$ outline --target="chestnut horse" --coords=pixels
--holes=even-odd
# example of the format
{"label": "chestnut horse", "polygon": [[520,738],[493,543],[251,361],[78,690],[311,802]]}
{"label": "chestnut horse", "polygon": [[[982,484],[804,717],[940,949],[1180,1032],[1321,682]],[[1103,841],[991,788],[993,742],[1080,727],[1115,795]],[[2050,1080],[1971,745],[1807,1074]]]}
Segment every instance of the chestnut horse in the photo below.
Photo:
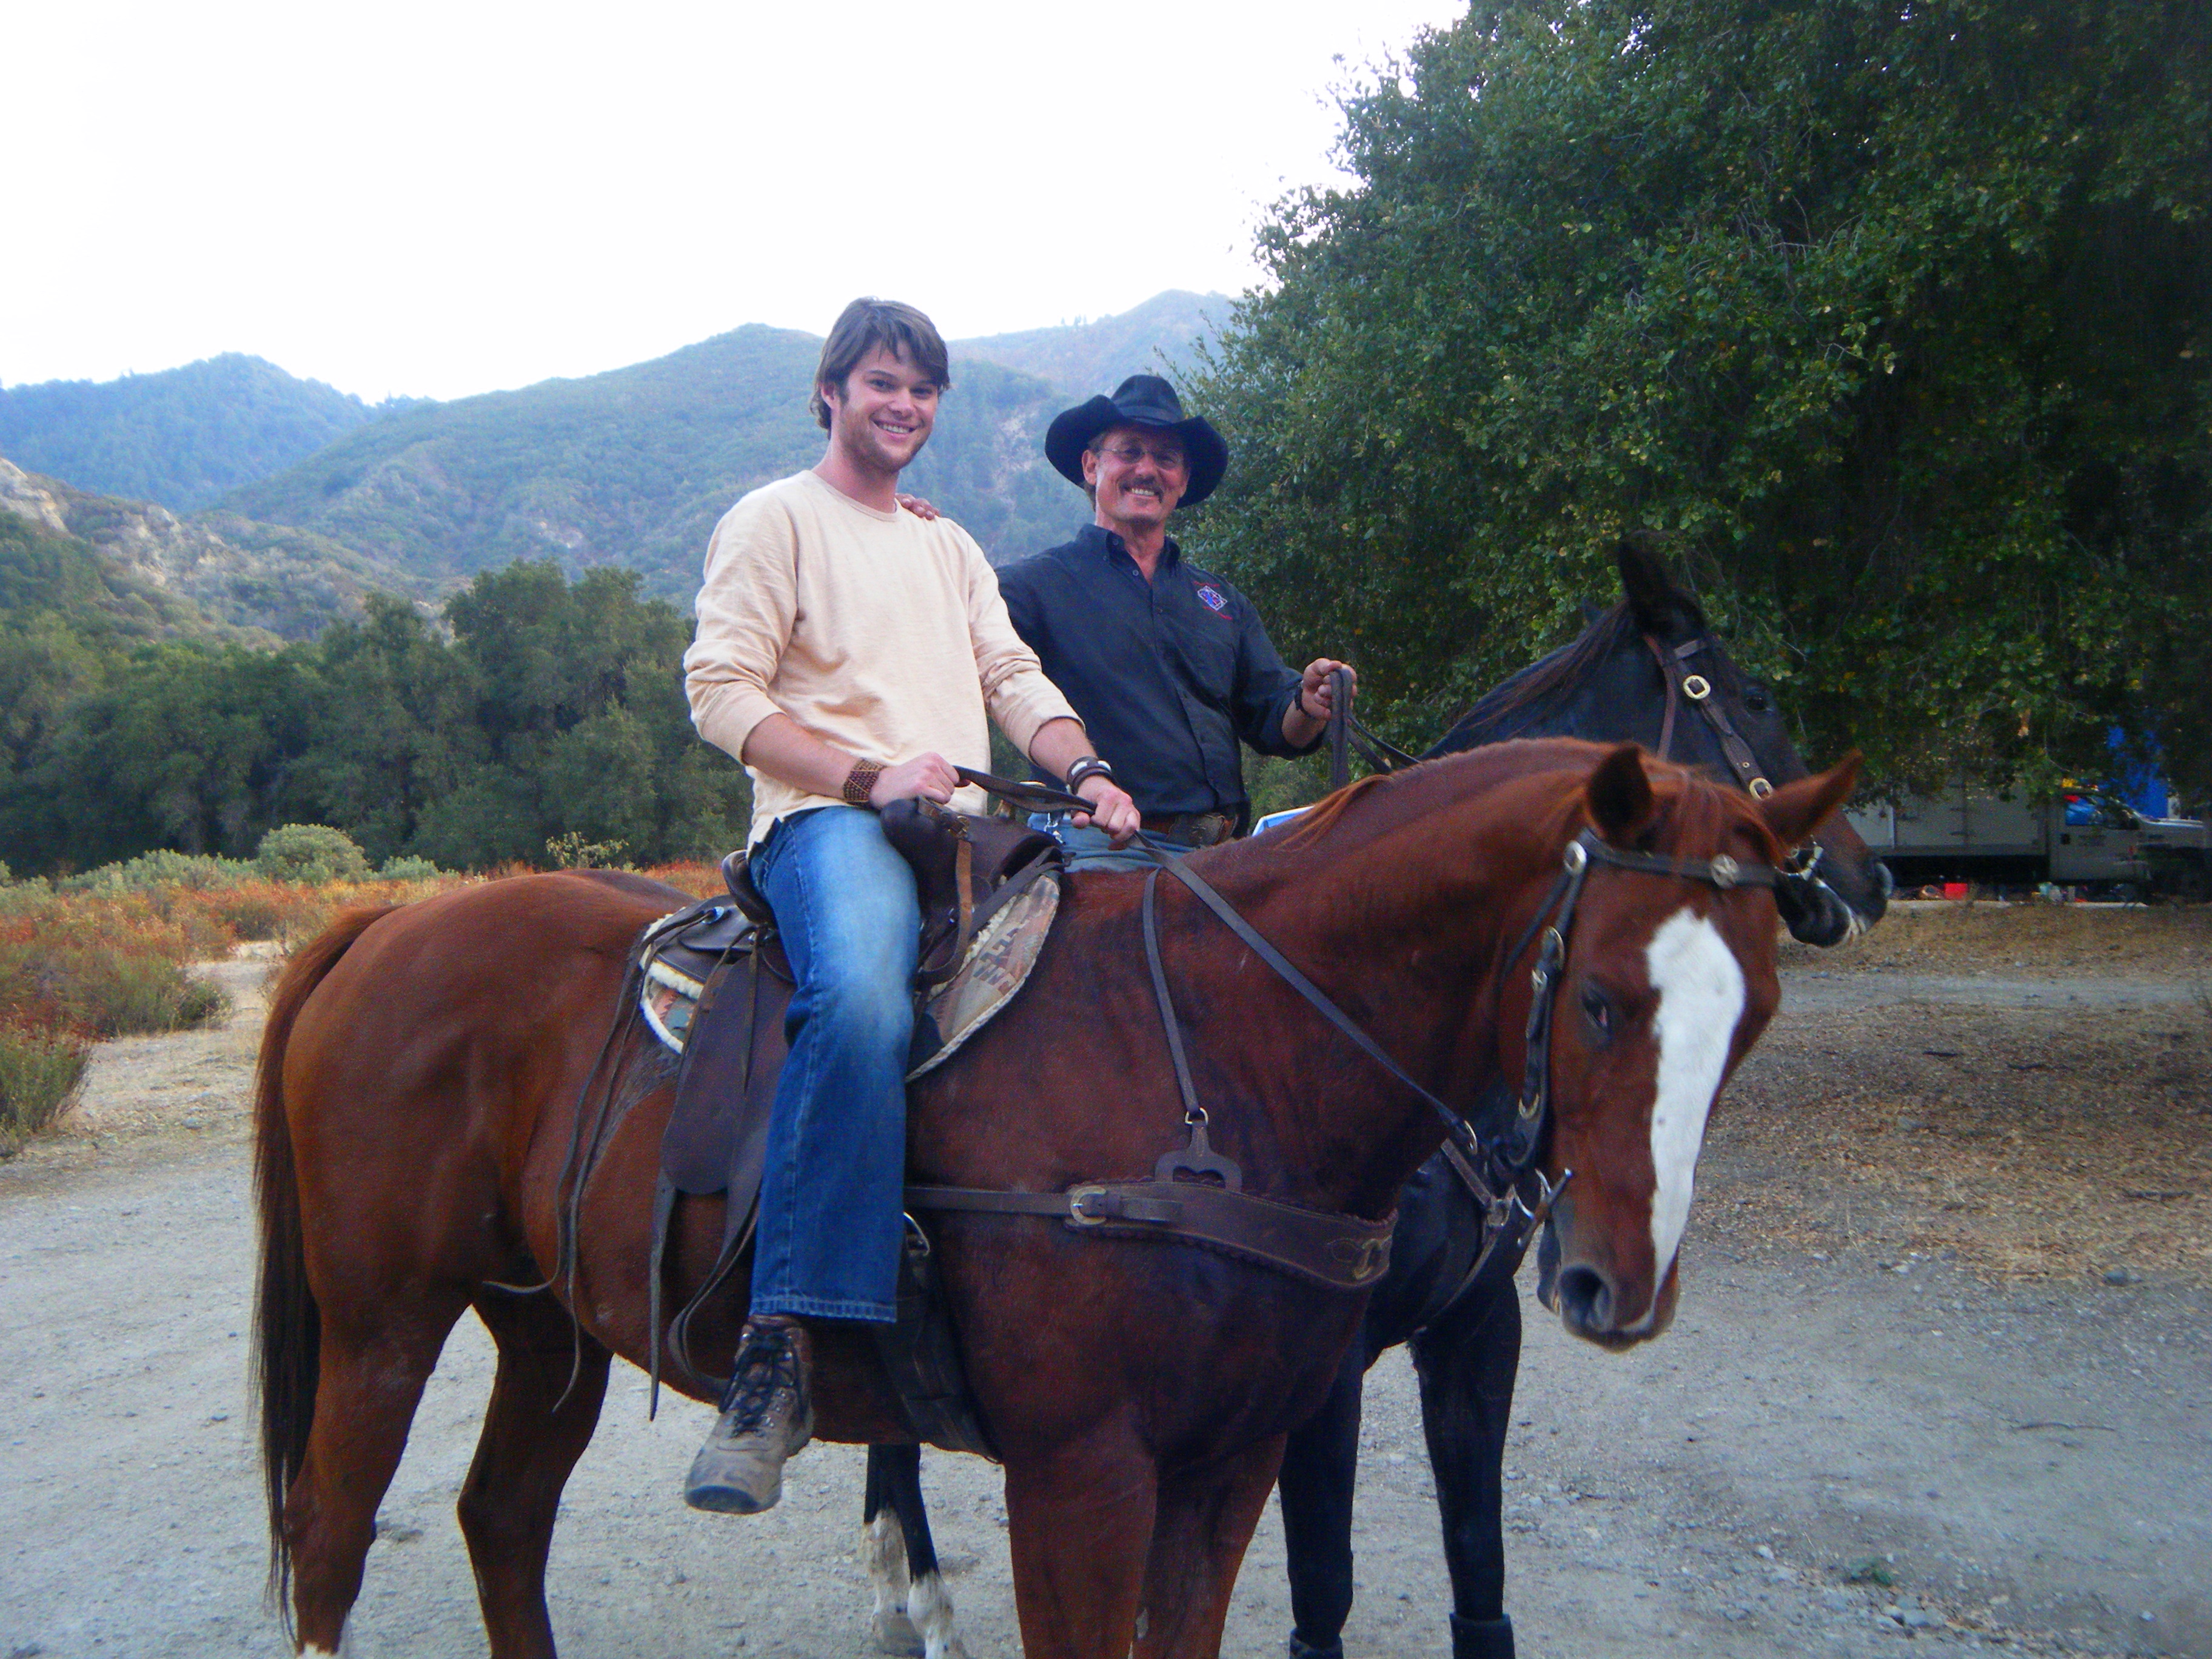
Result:
{"label": "chestnut horse", "polygon": [[[665,905],[651,890],[555,873],[468,886],[396,910],[349,913],[295,957],[275,994],[258,1069],[256,1135],[262,1260],[256,1348],[276,1583],[289,1584],[301,1650],[335,1653],[421,1389],[454,1322],[474,1306],[500,1351],[490,1406],[459,1508],[495,1659],[553,1653],[543,1577],[561,1488],[594,1427],[611,1355],[647,1356],[651,1202],[671,1079],[649,1036],[616,1044],[618,1114],[584,1194],[572,1270],[557,1275],[561,1178],[588,1082],[603,1059],[632,941]],[[1003,1455],[1018,1613],[1032,1659],[1188,1659],[1217,1653],[1234,1578],[1291,1430],[1317,1407],[1359,1322],[1363,1299],[1178,1243],[1098,1240],[1028,1217],[945,1214],[936,1239],[975,1393]],[[1853,763],[1753,800],[1640,755],[1566,740],[1503,744],[1340,791],[1293,834],[1195,854],[1191,865],[1432,1092],[1468,1103],[1522,1066],[1531,982],[1516,960],[1577,836],[1689,860],[1774,865],[1849,793]],[[1600,1281],[1590,1334],[1628,1341],[1664,1328],[1676,1299],[1674,1254],[1704,1114],[1777,1006],[1771,892],[1592,865],[1568,946],[1550,1047],[1551,1120],[1540,1167],[1577,1173],[1556,1223],[1571,1266]],[[1183,1131],[1137,929],[1141,876],[1075,883],[1024,995],[912,1094],[910,1171],[921,1183],[1046,1192],[1090,1178],[1141,1178]],[[1443,1133],[1420,1099],[1393,1085],[1176,884],[1161,884],[1161,940],[1216,1147],[1242,1164],[1249,1192],[1313,1209],[1379,1219]],[[844,1442],[899,1442],[907,1435],[865,1331],[817,1326],[817,1433]],[[714,1261],[723,1217],[710,1201],[678,1206],[664,1307],[679,1306]],[[743,1314],[740,1273],[727,1303],[692,1326],[702,1352],[732,1344]]]}
{"label": "chestnut horse", "polygon": [[[1339,1659],[1354,1592],[1352,1532],[1364,1374],[1387,1348],[1411,1346],[1452,1595],[1449,1628],[1453,1659],[1512,1659],[1516,1645],[1504,1603],[1504,1460],[1522,1336],[1518,1286],[1504,1271],[1466,1279],[1491,1233],[1483,1206],[1441,1153],[1419,1169],[1401,1194],[1391,1259],[1324,1407],[1289,1437],[1279,1481],[1293,1620],[1290,1659]],[[1516,738],[1573,737],[1609,743],[1638,741],[1656,754],[1753,787],[1753,780],[1794,781],[1808,775],[1772,690],[1737,666],[1692,597],[1676,586],[1650,538],[1632,535],[1614,549],[1623,597],[1608,610],[1593,608],[1581,636],[1490,690],[1450,727],[1425,759]],[[881,1648],[943,1659],[955,1649],[950,1601],[939,1577],[919,1479],[919,1449],[908,1444],[872,1450],[864,1524]],[[1777,897],[1794,937],[1829,946],[1876,925],[1887,903],[1888,877],[1839,812],[1815,830],[1818,879],[1796,880]],[[1675,684],[1693,672],[1705,683],[1695,703]],[[1557,1309],[1553,1278],[1545,1275],[1539,1292]],[[1721,733],[1735,733],[1742,747],[1732,754]]]}

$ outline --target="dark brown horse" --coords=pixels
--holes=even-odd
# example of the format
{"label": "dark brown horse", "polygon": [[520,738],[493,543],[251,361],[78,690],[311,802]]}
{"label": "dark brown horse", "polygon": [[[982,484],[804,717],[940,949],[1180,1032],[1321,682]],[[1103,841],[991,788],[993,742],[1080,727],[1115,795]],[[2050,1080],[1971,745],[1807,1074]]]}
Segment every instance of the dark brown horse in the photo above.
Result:
{"label": "dark brown horse", "polygon": [[[649,1038],[618,1055],[621,1115],[582,1201],[576,1270],[546,1293],[509,1292],[553,1273],[563,1156],[639,930],[669,905],[650,890],[550,874],[470,886],[395,911],[351,913],[295,958],[275,995],[260,1062],[256,1146],[263,1254],[258,1342],[272,1534],[303,1650],[335,1653],[420,1391],[455,1320],[473,1305],[498,1344],[497,1381],[459,1510],[497,1659],[552,1654],[542,1581],[560,1490],[595,1425],[611,1356],[647,1354],[650,1198],[671,1091]],[[1215,1654],[1235,1577],[1291,1429],[1317,1406],[1358,1322],[1362,1299],[1181,1243],[1091,1239],[1027,1217],[944,1216],[938,1244],[975,1395],[1001,1449],[1024,1647],[1036,1658]],[[1522,1066],[1529,976],[1510,957],[1585,826],[1613,847],[1771,865],[1849,791],[1850,765],[1753,800],[1621,749],[1562,741],[1506,744],[1341,791],[1292,835],[1194,854],[1194,866],[1431,1091],[1468,1103]],[[1774,1011],[1776,914],[1769,890],[1594,867],[1569,947],[1550,1057],[1553,1115],[1542,1167],[1577,1171],[1558,1224],[1570,1267],[1595,1279],[1591,1335],[1631,1342],[1663,1328],[1675,1302],[1674,1247],[1705,1111]],[[1141,1177],[1182,1136],[1182,1113],[1140,960],[1135,877],[1077,882],[1024,996],[912,1097],[910,1170],[924,1183],[1053,1192],[1085,1179]],[[1316,1209],[1380,1218],[1442,1130],[1176,885],[1162,884],[1162,938],[1217,1147],[1243,1166],[1249,1192]],[[817,1434],[855,1443],[906,1439],[866,1334],[818,1327]],[[723,1224],[717,1203],[679,1208],[665,1307],[679,1306],[713,1261]],[[744,1311],[737,1293],[692,1340],[702,1353],[727,1346]]]}

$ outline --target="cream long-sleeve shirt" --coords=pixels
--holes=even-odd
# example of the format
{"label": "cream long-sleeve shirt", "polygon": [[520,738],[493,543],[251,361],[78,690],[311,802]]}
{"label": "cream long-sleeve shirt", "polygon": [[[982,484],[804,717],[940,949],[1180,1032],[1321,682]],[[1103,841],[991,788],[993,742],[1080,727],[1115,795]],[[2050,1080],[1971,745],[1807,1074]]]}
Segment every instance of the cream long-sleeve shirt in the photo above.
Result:
{"label": "cream long-sleeve shirt", "polygon": [[[695,726],[706,739],[741,760],[746,738],[763,718],[780,711],[832,746],[889,765],[933,750],[957,765],[988,769],[988,714],[1025,753],[1037,728],[1054,718],[1078,718],[1011,624],[993,571],[976,542],[951,521],[871,509],[807,471],[751,491],[721,519],[709,543],[693,642],[685,657],[686,687]],[[836,803],[748,767],[755,799],[747,846],[757,846],[777,821],[797,811]],[[953,803],[963,811],[984,811],[981,792],[963,788]]]}

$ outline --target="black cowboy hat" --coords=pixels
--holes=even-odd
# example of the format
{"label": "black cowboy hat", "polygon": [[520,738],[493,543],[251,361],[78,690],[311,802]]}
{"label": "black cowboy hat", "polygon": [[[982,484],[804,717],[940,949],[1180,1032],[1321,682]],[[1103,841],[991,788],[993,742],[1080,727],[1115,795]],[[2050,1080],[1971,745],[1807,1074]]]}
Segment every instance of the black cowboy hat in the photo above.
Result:
{"label": "black cowboy hat", "polygon": [[1177,394],[1165,379],[1138,374],[1125,380],[1110,398],[1101,394],[1055,416],[1043,443],[1048,459],[1062,476],[1080,486],[1084,482],[1082,455],[1096,435],[1115,426],[1130,425],[1172,430],[1182,440],[1188,462],[1188,484],[1178,505],[1189,507],[1204,500],[1216,488],[1225,472],[1228,459],[1227,444],[1204,417],[1185,417]]}

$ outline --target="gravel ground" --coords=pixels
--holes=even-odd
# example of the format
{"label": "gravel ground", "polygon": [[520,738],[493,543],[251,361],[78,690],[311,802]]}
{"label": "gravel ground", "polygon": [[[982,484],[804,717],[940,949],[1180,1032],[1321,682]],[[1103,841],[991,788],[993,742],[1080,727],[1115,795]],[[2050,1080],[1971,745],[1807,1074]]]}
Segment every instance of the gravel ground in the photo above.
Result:
{"label": "gravel ground", "polygon": [[[1708,1149],[1677,1326],[1660,1341],[1618,1358],[1571,1341],[1533,1302],[1510,1472],[1510,1604],[1528,1655],[1891,1655],[1911,1642],[1948,1649],[2212,1656],[2212,1261],[2192,1244],[2205,1204],[2206,1015],[2196,988],[2202,933],[2172,939],[2155,918],[1911,917],[1874,955],[1790,957],[1782,1018],[1731,1091]],[[0,1169],[0,1350],[9,1355],[0,1474],[0,1656],[282,1654],[287,1649],[260,1599],[265,1551],[243,1385],[251,1253],[243,1115],[261,964],[216,967],[240,1006],[228,1030],[106,1044],[64,1130]],[[676,1495],[707,1413],[680,1400],[648,1425],[641,1374],[618,1367],[599,1433],[569,1486],[550,1576],[556,1628],[573,1655],[844,1655],[865,1652],[868,1592],[855,1559],[861,1455],[819,1446],[796,1462],[780,1510],[748,1521],[692,1515]],[[418,1415],[349,1638],[356,1655],[470,1656],[484,1650],[453,1504],[489,1376],[490,1345],[471,1321],[458,1329]],[[1371,1382],[1357,1535],[1361,1590],[1346,1643],[1354,1656],[1442,1655],[1446,1591],[1410,1370],[1393,1354]],[[966,1638],[978,1658],[1018,1652],[997,1480],[989,1465],[931,1454],[924,1471]],[[1274,1656],[1289,1624],[1279,1533],[1271,1515],[1248,1558],[1224,1652]],[[2084,1192],[2081,1225],[2036,1234],[2043,1194]],[[2086,1146],[2158,1192],[2064,1173]],[[1945,1208],[1964,1181],[1981,1207]]]}

